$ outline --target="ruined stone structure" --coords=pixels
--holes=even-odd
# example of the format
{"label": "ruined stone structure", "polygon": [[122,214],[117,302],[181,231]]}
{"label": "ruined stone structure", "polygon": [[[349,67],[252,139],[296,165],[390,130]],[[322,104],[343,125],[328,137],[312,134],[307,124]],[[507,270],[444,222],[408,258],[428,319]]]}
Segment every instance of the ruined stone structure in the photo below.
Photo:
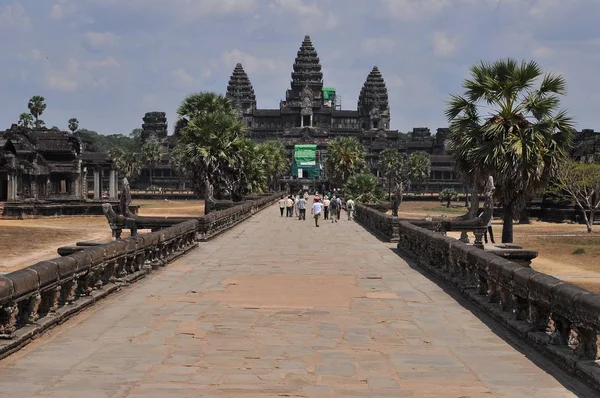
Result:
{"label": "ruined stone structure", "polygon": [[293,65],[290,88],[286,92],[285,99],[280,102],[279,109],[261,109],[257,107],[254,89],[248,76],[244,70],[242,64],[237,64],[230,78],[226,94],[235,104],[240,116],[247,127],[249,137],[259,142],[270,140],[277,140],[282,142],[290,153],[296,144],[317,144],[317,161],[323,163],[326,156],[328,141],[334,138],[348,136],[356,137],[365,147],[367,155],[367,164],[373,173],[378,174],[378,155],[384,148],[395,147],[408,154],[420,150],[430,153],[432,164],[431,179],[423,186],[413,188],[437,191],[447,187],[462,188],[462,184],[457,180],[451,157],[444,151],[444,139],[448,133],[447,129],[440,129],[434,137],[427,128],[416,128],[408,135],[390,129],[390,112],[387,87],[378,66],[374,66],[367,76],[359,95],[356,110],[342,110],[337,99],[336,89],[324,87],[322,70],[319,58],[310,38],[306,36],[301,45]]}
{"label": "ruined stone structure", "polygon": [[572,156],[574,160],[587,163],[600,163],[600,132],[597,132],[592,129],[584,129],[575,135],[572,152]]}
{"label": "ruined stone structure", "polygon": [[149,112],[144,115],[143,120],[141,137],[143,142],[152,136],[154,136],[159,139],[167,139],[168,127],[167,120],[165,112]]}
{"label": "ruined stone structure", "polygon": [[82,145],[80,140],[69,132],[46,129],[28,129],[13,125],[10,129],[0,133],[0,202],[41,201],[80,201],[85,199],[85,171],[82,167]]}

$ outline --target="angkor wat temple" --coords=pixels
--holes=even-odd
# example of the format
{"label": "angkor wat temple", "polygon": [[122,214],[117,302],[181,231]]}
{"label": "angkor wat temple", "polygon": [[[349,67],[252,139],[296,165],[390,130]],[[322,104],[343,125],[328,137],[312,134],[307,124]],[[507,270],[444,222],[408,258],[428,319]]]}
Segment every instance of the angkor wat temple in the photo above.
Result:
{"label": "angkor wat temple", "polygon": [[460,190],[462,186],[455,173],[451,158],[444,149],[444,140],[448,133],[448,129],[438,129],[434,136],[428,128],[415,128],[409,135],[390,129],[390,112],[387,89],[383,76],[376,65],[370,71],[359,94],[356,109],[348,110],[341,109],[338,103],[335,88],[324,87],[322,70],[319,58],[309,36],[306,36],[297,53],[291,75],[291,85],[277,109],[261,109],[257,107],[255,92],[250,80],[243,68],[242,64],[237,64],[229,81],[226,94],[235,104],[239,114],[247,128],[249,137],[257,141],[276,140],[282,142],[291,154],[295,145],[302,144],[317,144],[317,161],[322,163],[326,156],[328,142],[333,138],[351,136],[357,138],[365,147],[368,166],[373,173],[378,175],[378,155],[384,148],[395,147],[408,154],[416,151],[429,152],[432,165],[430,179],[421,187],[413,187],[429,191],[438,191],[446,187],[453,187]]}

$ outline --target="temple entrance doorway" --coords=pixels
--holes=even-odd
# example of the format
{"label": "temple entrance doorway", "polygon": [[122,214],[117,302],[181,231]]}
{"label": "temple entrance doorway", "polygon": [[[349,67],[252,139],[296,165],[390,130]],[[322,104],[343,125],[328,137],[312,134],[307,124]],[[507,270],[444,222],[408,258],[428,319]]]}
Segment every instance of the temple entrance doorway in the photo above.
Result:
{"label": "temple entrance doorway", "polygon": [[0,202],[4,202],[8,200],[8,176],[6,172],[0,172]]}

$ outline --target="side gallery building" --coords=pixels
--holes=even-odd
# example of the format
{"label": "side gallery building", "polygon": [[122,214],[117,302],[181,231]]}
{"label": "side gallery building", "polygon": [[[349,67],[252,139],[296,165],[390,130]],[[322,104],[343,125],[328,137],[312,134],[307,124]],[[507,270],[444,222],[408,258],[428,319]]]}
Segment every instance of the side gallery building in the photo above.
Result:
{"label": "side gallery building", "polygon": [[[322,69],[318,55],[309,36],[305,36],[296,57],[291,75],[291,85],[277,109],[261,109],[257,107],[255,92],[250,80],[241,64],[237,64],[229,81],[226,94],[236,106],[239,115],[246,127],[248,136],[258,142],[273,140],[281,141],[289,152],[291,161],[290,176],[284,181],[294,186],[300,185],[320,188],[323,183],[320,172],[326,156],[328,143],[332,138],[352,136],[358,139],[365,148],[368,168],[378,176],[378,158],[381,151],[387,148],[396,148],[407,154],[417,151],[423,151],[429,154],[432,165],[430,178],[422,186],[413,188],[433,192],[449,187],[462,191],[462,184],[457,178],[451,157],[445,151],[444,142],[449,132],[445,129],[438,129],[436,134],[432,135],[428,128],[416,128],[406,135],[390,128],[390,112],[387,88],[383,77],[377,66],[373,67],[366,79],[359,95],[356,109],[348,110],[341,109],[339,98],[335,88],[324,86]],[[313,153],[313,159],[307,159],[308,153]]]}

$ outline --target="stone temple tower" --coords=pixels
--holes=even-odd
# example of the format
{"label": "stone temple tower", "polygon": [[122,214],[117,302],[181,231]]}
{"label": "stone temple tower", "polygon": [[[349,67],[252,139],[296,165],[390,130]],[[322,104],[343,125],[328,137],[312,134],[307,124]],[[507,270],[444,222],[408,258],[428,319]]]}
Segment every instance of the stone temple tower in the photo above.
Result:
{"label": "stone temple tower", "polygon": [[240,111],[244,114],[251,114],[256,107],[256,99],[254,90],[250,80],[241,63],[237,63],[231,76],[227,88],[226,95]]}
{"label": "stone temple tower", "polygon": [[389,129],[390,118],[390,114],[388,98],[388,92],[383,78],[377,66],[374,66],[368,75],[359,95],[358,104],[358,110],[363,128],[367,130],[372,129]]}
{"label": "stone temple tower", "polygon": [[286,99],[299,99],[306,87],[310,88],[313,93],[313,98],[318,98],[322,95],[323,83],[323,75],[319,58],[308,34],[304,39],[298,52],[293,65],[293,70],[291,74],[291,90],[287,91]]}

